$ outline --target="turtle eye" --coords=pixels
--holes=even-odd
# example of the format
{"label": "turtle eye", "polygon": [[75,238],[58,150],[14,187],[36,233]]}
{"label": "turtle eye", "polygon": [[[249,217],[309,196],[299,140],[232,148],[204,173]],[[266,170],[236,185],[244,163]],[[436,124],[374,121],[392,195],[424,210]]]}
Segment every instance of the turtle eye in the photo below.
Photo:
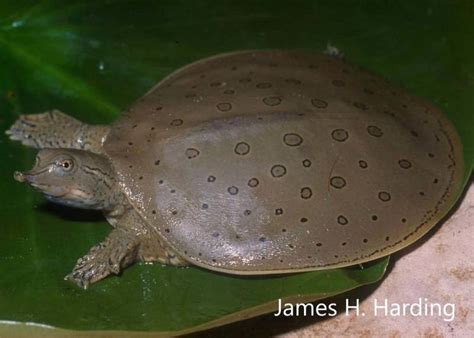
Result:
{"label": "turtle eye", "polygon": [[64,159],[66,160],[62,160],[57,163],[63,170],[64,171],[68,172],[72,170],[74,166],[74,165],[73,161],[69,159]]}

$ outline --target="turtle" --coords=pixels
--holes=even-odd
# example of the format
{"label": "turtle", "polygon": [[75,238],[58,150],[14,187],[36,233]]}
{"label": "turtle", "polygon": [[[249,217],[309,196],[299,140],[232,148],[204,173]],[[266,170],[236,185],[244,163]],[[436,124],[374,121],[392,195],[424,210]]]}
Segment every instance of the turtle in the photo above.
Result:
{"label": "turtle", "polygon": [[89,125],[57,110],[20,116],[7,132],[11,139],[39,149],[33,170],[14,173],[16,181],[26,182],[52,202],[72,207],[101,210],[113,228],[104,241],[94,246],[79,260],[67,278],[84,288],[110,275],[115,275],[134,262],[157,262],[178,267],[191,265],[218,272],[239,275],[282,274],[344,267],[364,263],[390,254],[415,242],[446,215],[461,190],[464,164],[461,141],[453,125],[439,109],[424,99],[413,95],[382,77],[344,60],[316,52],[277,50],[228,52],[196,61],[167,76],[122,113],[121,117],[110,125]]}

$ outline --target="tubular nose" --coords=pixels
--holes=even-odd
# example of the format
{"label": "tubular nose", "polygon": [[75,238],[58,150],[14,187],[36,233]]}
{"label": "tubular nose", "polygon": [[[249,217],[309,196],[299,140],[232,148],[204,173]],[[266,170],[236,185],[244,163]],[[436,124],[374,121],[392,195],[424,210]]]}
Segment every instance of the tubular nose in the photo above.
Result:
{"label": "tubular nose", "polygon": [[15,170],[13,177],[14,175],[14,179],[19,182],[25,182],[26,179],[24,174],[22,172],[16,171]]}

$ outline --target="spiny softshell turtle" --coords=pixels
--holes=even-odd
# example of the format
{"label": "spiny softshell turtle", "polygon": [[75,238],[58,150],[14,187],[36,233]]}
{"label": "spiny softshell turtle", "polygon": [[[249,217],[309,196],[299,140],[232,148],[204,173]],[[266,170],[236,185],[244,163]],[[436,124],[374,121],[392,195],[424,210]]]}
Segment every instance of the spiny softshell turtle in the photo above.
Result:
{"label": "spiny softshell turtle", "polygon": [[382,78],[329,56],[309,53],[280,51],[249,51],[220,55],[199,61],[178,70],[159,83],[110,126],[93,126],[82,123],[58,111],[21,116],[7,133],[13,139],[40,149],[33,171],[14,174],[17,180],[27,182],[40,191],[51,201],[81,208],[102,209],[114,228],[108,237],[78,261],[70,277],[80,285],[86,286],[137,261],[155,261],[175,265],[193,264],[213,270],[236,274],[269,274],[333,268],[357,264],[387,255],[408,245],[423,235],[447,213],[460,188],[463,170],[462,147],[456,131],[443,114],[429,102],[411,95]]}

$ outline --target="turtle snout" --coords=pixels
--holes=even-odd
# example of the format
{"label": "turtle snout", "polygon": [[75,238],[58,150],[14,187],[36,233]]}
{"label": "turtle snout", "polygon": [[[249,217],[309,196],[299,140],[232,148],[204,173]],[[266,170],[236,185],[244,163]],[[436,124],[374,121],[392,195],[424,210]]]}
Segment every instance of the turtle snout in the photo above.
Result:
{"label": "turtle snout", "polygon": [[15,180],[22,183],[26,181],[26,177],[24,173],[17,171],[15,171],[13,176]]}

